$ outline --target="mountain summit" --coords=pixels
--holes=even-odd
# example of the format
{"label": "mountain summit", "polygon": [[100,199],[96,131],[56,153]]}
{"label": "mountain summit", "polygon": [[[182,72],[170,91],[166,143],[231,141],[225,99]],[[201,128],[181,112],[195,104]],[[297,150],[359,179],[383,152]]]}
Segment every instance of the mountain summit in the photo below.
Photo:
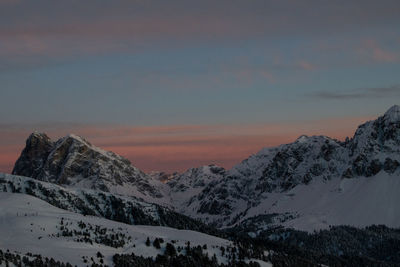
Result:
{"label": "mountain summit", "polygon": [[384,115],[385,121],[390,122],[388,123],[393,123],[400,122],[400,106],[398,105],[393,105]]}
{"label": "mountain summit", "polygon": [[30,135],[26,142],[26,145],[15,165],[12,173],[16,175],[20,175],[34,178],[39,180],[58,184],[124,194],[146,198],[161,198],[162,196],[157,186],[153,184],[153,179],[137,168],[132,165],[129,160],[112,152],[103,150],[93,145],[83,138],[74,134],[70,134],[54,142],[45,134],[35,132]]}

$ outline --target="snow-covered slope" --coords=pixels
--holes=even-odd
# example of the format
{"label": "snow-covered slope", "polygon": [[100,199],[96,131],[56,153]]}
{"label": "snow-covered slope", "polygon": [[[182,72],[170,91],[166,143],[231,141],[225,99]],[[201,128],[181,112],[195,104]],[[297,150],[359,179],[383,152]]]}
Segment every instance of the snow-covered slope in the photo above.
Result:
{"label": "snow-covered slope", "polygon": [[137,168],[132,165],[128,160],[112,152],[105,151],[92,145],[86,140],[78,136],[71,134],[54,142],[45,134],[35,132],[30,135],[26,142],[26,146],[22,152],[13,169],[13,174],[30,177],[40,180],[77,188],[86,188],[130,196],[134,196],[142,198],[150,202],[163,203],[167,203],[170,201],[163,199],[163,190],[166,186],[162,183],[153,179]]}
{"label": "snow-covered slope", "polygon": [[[373,213],[364,213],[362,219],[358,219],[358,213],[352,210],[362,206],[354,206],[338,200],[348,198],[347,193],[337,194],[341,185],[346,183],[348,192],[358,189],[358,194],[352,200],[356,203],[365,201],[370,194],[374,201],[386,197],[388,201],[374,202],[374,212],[394,206],[391,201],[400,190],[393,181],[400,176],[400,106],[393,106],[385,114],[374,121],[367,122],[358,128],[353,138],[343,142],[324,136],[302,136],[292,143],[273,148],[266,148],[245,160],[225,173],[223,177],[205,187],[198,195],[193,197],[185,210],[186,214],[215,224],[220,227],[235,226],[253,217],[260,221],[261,216],[273,213],[283,213],[274,220],[286,221],[290,218],[300,216],[298,220],[293,220],[291,226],[296,227],[298,221],[298,228],[306,229],[301,220],[308,220],[310,227],[321,227],[326,224],[320,221],[325,221],[329,224],[347,223],[357,225],[365,225],[377,222],[376,218],[367,219]],[[382,223],[395,226],[400,215],[400,211],[392,209],[392,213],[382,217]],[[363,186],[366,180],[370,184],[372,180],[377,188],[384,187],[391,183],[391,190],[372,193],[369,187]],[[332,213],[325,220],[311,210],[324,211],[334,209],[344,211]],[[326,203],[336,203],[335,208]],[[307,202],[307,209],[300,204]],[[283,214],[287,211],[291,211],[291,215]],[[389,194],[383,197],[379,194]],[[347,212],[348,217],[344,216]]]}
{"label": "snow-covered slope", "polygon": [[[210,255],[216,255],[219,262],[228,263],[227,255],[221,256],[221,247],[235,246],[230,241],[197,232],[156,226],[127,225],[97,217],[85,216],[60,209],[34,197],[24,194],[0,193],[0,249],[14,251],[21,254],[32,253],[80,266],[90,265],[94,262],[100,265],[101,259],[105,265],[112,266],[112,256],[117,253],[142,255],[148,257],[154,257],[158,254],[163,254],[166,243],[173,243],[175,247],[186,247],[188,240],[191,246],[206,246],[205,251]],[[147,237],[151,242],[156,238],[162,238],[161,248],[157,249],[152,245],[146,246]],[[180,253],[185,253],[183,249]]]}
{"label": "snow-covered slope", "polygon": [[[334,179],[327,181],[318,180],[307,185],[300,185],[290,190],[283,193],[271,193],[258,206],[250,208],[245,216],[240,220],[243,222],[261,214],[276,214],[276,218],[272,218],[272,223],[268,224],[259,223],[258,230],[278,225],[312,232],[313,230],[326,229],[331,225],[350,225],[359,227],[363,227],[375,224],[383,224],[389,227],[400,228],[400,207],[398,204],[400,200],[400,180],[398,174],[394,175],[382,172],[372,177],[360,177],[356,179]],[[283,214],[286,216],[278,216],[277,214]]]}
{"label": "snow-covered slope", "polygon": [[0,173],[0,192],[23,193],[36,197],[47,202],[56,207],[85,215],[90,215],[102,217],[112,220],[122,222],[129,224],[138,224],[168,226],[183,229],[194,230],[214,234],[216,231],[200,222],[161,206],[152,203],[148,203],[138,198],[118,195],[106,192],[98,191],[87,189],[67,188],[51,183],[39,181],[31,178]]}

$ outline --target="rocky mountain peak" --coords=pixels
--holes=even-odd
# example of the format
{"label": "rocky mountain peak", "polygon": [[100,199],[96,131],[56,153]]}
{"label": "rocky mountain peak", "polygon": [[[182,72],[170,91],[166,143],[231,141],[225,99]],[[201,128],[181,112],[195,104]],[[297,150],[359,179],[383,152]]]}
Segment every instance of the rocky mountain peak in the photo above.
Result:
{"label": "rocky mountain peak", "polygon": [[375,151],[379,151],[386,150],[390,152],[399,152],[398,146],[400,145],[400,106],[396,105],[390,108],[384,115],[372,121],[369,121],[359,126],[352,140],[351,146],[352,154],[356,154],[364,151],[369,153]]}
{"label": "rocky mountain peak", "polygon": [[45,133],[33,132],[28,138],[26,141],[26,148],[35,150],[42,149],[46,147],[50,147],[54,144],[53,143],[51,140]]}
{"label": "rocky mountain peak", "polygon": [[309,141],[309,137],[306,135],[303,135],[299,136],[296,140],[296,142],[302,143],[307,142],[308,139]]}
{"label": "rocky mountain peak", "polygon": [[30,135],[26,141],[26,145],[15,165],[12,174],[18,174],[24,176],[28,176],[37,177],[42,172],[42,168],[46,160],[48,155],[49,155],[54,144],[48,136],[44,133],[35,132]]}
{"label": "rocky mountain peak", "polygon": [[400,121],[400,106],[398,105],[394,105],[384,114],[383,118],[386,123],[399,123]]}
{"label": "rocky mountain peak", "polygon": [[373,176],[383,170],[389,173],[394,173],[400,164],[400,107],[397,105],[393,106],[382,116],[373,121],[369,121],[359,126],[352,140],[348,143],[349,155],[351,161],[351,165],[342,176],[345,177],[350,178],[358,176]]}
{"label": "rocky mountain peak", "polygon": [[82,144],[88,146],[92,146],[92,144],[88,141],[82,137],[74,134],[68,134],[68,135],[60,139],[61,140],[70,142],[74,142]]}
{"label": "rocky mountain peak", "polygon": [[27,140],[28,141],[36,139],[47,140],[51,141],[49,137],[44,133],[38,132],[39,131],[34,131],[36,132],[31,133]]}
{"label": "rocky mountain peak", "polygon": [[158,198],[162,197],[153,183],[153,179],[137,168],[131,165],[130,161],[112,152],[103,150],[91,144],[82,137],[72,134],[67,135],[53,143],[46,134],[38,133],[32,133],[27,140],[26,145],[14,167],[13,174],[31,177],[40,180],[65,185],[83,188],[87,188],[143,197],[148,196]]}

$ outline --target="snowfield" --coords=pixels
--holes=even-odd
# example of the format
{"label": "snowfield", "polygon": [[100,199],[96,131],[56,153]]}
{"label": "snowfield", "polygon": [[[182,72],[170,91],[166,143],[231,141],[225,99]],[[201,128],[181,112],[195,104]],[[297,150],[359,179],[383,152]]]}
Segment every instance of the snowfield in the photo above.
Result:
{"label": "snowfield", "polygon": [[[174,243],[175,247],[185,247],[188,240],[191,246],[207,245],[207,252],[211,257],[214,253],[220,262],[226,263],[227,259],[221,256],[220,247],[234,246],[231,242],[227,240],[193,231],[154,226],[128,225],[93,216],[85,216],[57,208],[39,199],[25,194],[9,193],[0,193],[0,249],[24,254],[29,252],[80,266],[86,265],[82,262],[85,258],[91,264],[91,257],[98,264],[100,259],[96,255],[99,251],[104,257],[104,263],[112,267],[112,256],[117,253],[134,253],[138,255],[154,257],[158,254],[162,254],[167,242]],[[106,235],[111,234],[123,236],[126,243],[121,247],[116,248],[99,243],[93,242],[93,244],[77,241],[77,236],[62,236],[62,229],[79,232],[89,228],[89,224],[94,228],[88,231],[93,241],[96,225],[100,229],[106,229]],[[146,246],[145,242],[148,237],[152,243],[155,238],[161,238],[165,241],[161,245],[161,249],[157,249],[152,245]],[[80,227],[81,223],[85,223],[85,228]]]}
{"label": "snowfield", "polygon": [[278,224],[288,227],[311,232],[316,230],[329,228],[329,225],[347,225],[359,227],[363,227],[375,224],[383,224],[389,227],[400,227],[400,193],[400,177],[397,175],[390,175],[382,172],[377,175],[372,177],[361,177],[354,179],[339,178],[328,181],[317,180],[311,184],[305,185],[300,185],[291,190],[284,193],[270,193],[267,198],[258,206],[250,209],[243,220],[261,214],[284,213],[289,213],[293,214],[295,218]]}

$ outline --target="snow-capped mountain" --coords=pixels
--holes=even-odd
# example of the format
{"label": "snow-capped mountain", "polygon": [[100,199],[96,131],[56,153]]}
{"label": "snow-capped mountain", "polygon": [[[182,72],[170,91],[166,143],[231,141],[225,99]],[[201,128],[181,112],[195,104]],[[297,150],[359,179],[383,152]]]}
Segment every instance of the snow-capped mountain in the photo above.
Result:
{"label": "snow-capped mountain", "polygon": [[112,152],[105,151],[91,144],[86,140],[78,136],[71,134],[62,138],[55,142],[51,141],[49,137],[45,134],[35,132],[30,135],[26,142],[26,145],[15,165],[12,174],[30,177],[40,180],[67,186],[81,188],[85,188],[126,195],[140,197],[150,202],[164,203],[162,190],[165,186],[161,183],[155,180],[131,164],[130,161]]}
{"label": "snow-capped mountain", "polygon": [[[326,197],[331,195],[332,199],[341,198],[340,192],[352,192],[358,188],[359,199],[353,201],[363,201],[368,194],[372,194],[370,188],[364,184],[375,183],[377,187],[384,187],[391,185],[387,191],[374,191],[373,202],[364,202],[383,210],[396,205],[394,197],[385,196],[387,201],[377,201],[384,196],[379,193],[393,195],[400,191],[400,185],[391,181],[393,176],[398,179],[400,162],[400,106],[393,106],[383,116],[359,126],[354,137],[343,142],[324,136],[301,136],[295,142],[272,148],[266,148],[248,158],[225,173],[223,177],[206,186],[198,195],[193,197],[190,202],[185,208],[185,214],[213,223],[220,227],[233,226],[237,225],[251,217],[273,213],[281,214],[278,221],[287,220],[312,214],[313,210],[318,211],[328,210],[333,207],[321,205]],[[357,219],[340,220],[336,217],[332,217],[323,224],[318,224],[318,228],[332,224],[350,222],[354,223]],[[394,209],[390,226],[400,226],[400,211]],[[345,210],[351,216],[350,208],[355,207],[337,200],[335,208]],[[361,224],[376,223],[376,219],[368,221],[367,216],[373,217],[372,210],[364,214],[365,219]],[[312,199],[307,208],[297,205],[301,199]],[[334,196],[327,192],[335,192],[340,195]],[[291,212],[291,216],[282,216],[287,212]],[[367,209],[367,206],[362,205],[357,207]],[[280,210],[279,203],[285,203]],[[382,223],[389,221],[382,218]],[[350,177],[355,180],[347,182]],[[298,188],[307,188],[302,191]]]}
{"label": "snow-capped mountain", "polygon": [[[263,149],[229,170],[213,165],[190,169],[183,173],[168,174],[156,172],[148,175],[131,165],[129,161],[111,152],[107,152],[95,147],[82,138],[72,135],[63,138],[53,143],[46,135],[34,133],[28,138],[26,147],[15,165],[13,173],[70,187],[87,188],[130,196],[136,196],[146,201],[173,207],[176,211],[222,228],[257,224],[260,229],[273,225],[283,225],[308,230],[326,227],[337,224],[366,225],[374,223],[382,223],[391,226],[400,226],[400,213],[396,207],[397,200],[395,196],[400,190],[400,184],[395,182],[400,173],[400,106],[393,106],[383,116],[359,126],[353,137],[342,142],[325,136],[301,136],[292,143]],[[379,212],[388,209],[391,213]],[[373,214],[381,214],[378,218]],[[357,213],[354,209],[363,211]]]}

